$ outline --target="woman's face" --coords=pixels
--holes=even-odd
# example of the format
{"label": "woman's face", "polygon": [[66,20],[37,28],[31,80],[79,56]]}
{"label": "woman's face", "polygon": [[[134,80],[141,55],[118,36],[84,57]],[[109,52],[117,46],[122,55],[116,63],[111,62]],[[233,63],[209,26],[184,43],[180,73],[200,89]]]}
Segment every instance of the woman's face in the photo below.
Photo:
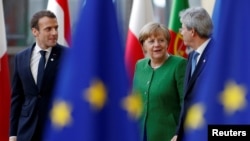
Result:
{"label": "woman's face", "polygon": [[153,60],[158,60],[165,59],[167,51],[168,43],[166,39],[162,33],[158,33],[160,34],[152,35],[144,41],[143,45],[143,49],[145,50],[147,56],[148,56]]}

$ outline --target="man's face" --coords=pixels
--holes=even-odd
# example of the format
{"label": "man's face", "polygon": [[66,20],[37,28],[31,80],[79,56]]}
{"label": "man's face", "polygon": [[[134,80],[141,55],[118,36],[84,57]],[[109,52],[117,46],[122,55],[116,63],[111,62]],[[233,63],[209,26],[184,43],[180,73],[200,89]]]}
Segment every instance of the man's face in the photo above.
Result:
{"label": "man's face", "polygon": [[194,30],[189,30],[183,23],[182,26],[180,29],[180,34],[182,35],[184,44],[187,46],[191,46],[192,37],[193,31]]}
{"label": "man's face", "polygon": [[40,47],[44,49],[55,46],[57,42],[58,38],[58,26],[57,19],[55,18],[44,17],[40,19],[39,20],[38,25],[39,29],[38,30],[34,28],[33,27],[32,32],[36,39],[36,41]]}

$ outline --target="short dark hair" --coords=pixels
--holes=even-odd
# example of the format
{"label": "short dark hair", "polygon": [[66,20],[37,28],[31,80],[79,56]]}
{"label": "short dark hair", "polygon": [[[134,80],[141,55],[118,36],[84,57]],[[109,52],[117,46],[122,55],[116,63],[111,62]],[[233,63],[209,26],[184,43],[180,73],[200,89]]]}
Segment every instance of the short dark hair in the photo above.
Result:
{"label": "short dark hair", "polygon": [[42,17],[56,18],[56,15],[52,12],[48,10],[42,10],[40,11],[39,11],[33,15],[33,16],[30,22],[31,30],[33,28],[37,28],[35,29],[39,30],[39,26],[38,25],[39,19],[44,18]]}

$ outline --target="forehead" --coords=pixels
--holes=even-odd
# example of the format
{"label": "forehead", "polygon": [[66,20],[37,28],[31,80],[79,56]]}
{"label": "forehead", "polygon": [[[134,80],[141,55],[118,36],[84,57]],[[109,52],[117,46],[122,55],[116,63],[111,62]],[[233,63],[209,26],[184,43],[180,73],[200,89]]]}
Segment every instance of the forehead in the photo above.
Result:
{"label": "forehead", "polygon": [[39,19],[38,24],[40,28],[51,27],[58,26],[57,19],[55,18],[45,17],[43,17]]}
{"label": "forehead", "polygon": [[165,36],[164,32],[160,31],[156,32],[155,32],[149,35],[148,38],[154,38],[165,37]]}

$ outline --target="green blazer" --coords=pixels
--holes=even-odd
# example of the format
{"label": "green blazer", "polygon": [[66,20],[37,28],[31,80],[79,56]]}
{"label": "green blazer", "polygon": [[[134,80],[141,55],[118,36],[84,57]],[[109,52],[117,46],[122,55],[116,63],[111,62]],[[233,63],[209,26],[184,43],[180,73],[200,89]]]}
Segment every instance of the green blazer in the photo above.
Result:
{"label": "green blazer", "polygon": [[141,136],[145,137],[144,133],[146,132],[147,141],[169,141],[175,134],[176,128],[178,124],[178,121],[181,108],[181,104],[183,103],[183,87],[185,71],[187,62],[184,58],[176,56],[170,55],[163,65],[156,69],[152,69],[150,65],[150,58],[145,58],[137,62],[133,82],[133,90],[140,93],[142,97],[143,103],[143,110],[142,114],[140,118]]}

